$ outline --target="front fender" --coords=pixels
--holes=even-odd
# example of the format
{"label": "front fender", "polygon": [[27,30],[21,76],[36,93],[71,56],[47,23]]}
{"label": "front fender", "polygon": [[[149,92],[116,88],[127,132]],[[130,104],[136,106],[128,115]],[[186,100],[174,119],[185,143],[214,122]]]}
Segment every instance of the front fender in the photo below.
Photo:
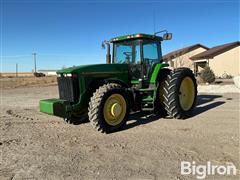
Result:
{"label": "front fender", "polygon": [[110,79],[105,79],[104,81],[105,85],[107,83],[116,83],[122,86],[122,87],[129,88],[129,85],[125,82],[121,80],[112,78],[108,78]]}

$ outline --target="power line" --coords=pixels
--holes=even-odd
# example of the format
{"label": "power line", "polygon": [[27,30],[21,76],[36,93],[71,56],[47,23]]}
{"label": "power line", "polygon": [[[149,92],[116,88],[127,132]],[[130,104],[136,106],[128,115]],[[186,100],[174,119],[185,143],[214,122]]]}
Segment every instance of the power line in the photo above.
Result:
{"label": "power line", "polygon": [[4,55],[6,56],[2,56],[2,58],[17,58],[30,57],[32,55]]}

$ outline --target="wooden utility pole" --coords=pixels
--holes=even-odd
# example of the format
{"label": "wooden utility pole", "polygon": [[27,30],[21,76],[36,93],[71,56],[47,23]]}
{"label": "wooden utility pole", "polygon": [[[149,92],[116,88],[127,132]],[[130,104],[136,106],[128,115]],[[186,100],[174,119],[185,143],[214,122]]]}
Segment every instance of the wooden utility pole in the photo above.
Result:
{"label": "wooden utility pole", "polygon": [[35,53],[32,53],[34,61],[34,71],[36,74],[37,69],[36,64],[36,57],[37,53],[33,52]]}
{"label": "wooden utility pole", "polygon": [[18,63],[16,63],[16,77],[18,77]]}

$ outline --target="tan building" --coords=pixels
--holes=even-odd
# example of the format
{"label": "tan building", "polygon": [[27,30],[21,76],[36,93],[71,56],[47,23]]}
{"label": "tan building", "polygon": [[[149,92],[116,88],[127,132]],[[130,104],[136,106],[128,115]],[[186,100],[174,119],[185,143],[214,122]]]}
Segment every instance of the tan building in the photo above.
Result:
{"label": "tan building", "polygon": [[209,49],[209,48],[200,44],[196,44],[191,46],[190,46],[180,49],[177,50],[167,54],[162,57],[164,62],[167,62],[170,66],[171,68],[186,67],[187,67],[194,71],[195,70],[194,65],[194,60],[193,62],[190,58],[195,55],[205,51]]}
{"label": "tan building", "polygon": [[199,73],[199,67],[204,66],[208,64],[209,66],[213,71],[217,77],[225,77],[228,75],[233,76],[240,75],[240,43],[238,40],[237,42],[229,43],[214,47],[206,51],[193,56],[190,59],[194,61],[195,65],[195,71]]}
{"label": "tan building", "polygon": [[39,70],[36,72],[45,74],[45,76],[50,76],[57,75],[56,72],[58,70]]}

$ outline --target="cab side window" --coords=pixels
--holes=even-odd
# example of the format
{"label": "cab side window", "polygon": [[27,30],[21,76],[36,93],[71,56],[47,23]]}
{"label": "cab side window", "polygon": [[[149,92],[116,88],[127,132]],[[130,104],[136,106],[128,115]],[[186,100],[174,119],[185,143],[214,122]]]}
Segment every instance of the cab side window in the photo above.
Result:
{"label": "cab side window", "polygon": [[144,43],[143,46],[143,62],[144,60],[143,65],[144,65],[143,68],[144,75],[147,75],[148,76],[150,72],[151,71],[154,64],[160,62],[159,57],[158,48],[158,44],[155,42],[150,42],[148,43]]}
{"label": "cab side window", "polygon": [[143,44],[144,58],[144,60],[152,62],[157,62],[159,60],[158,53],[158,48],[157,43],[151,43],[147,44]]}

